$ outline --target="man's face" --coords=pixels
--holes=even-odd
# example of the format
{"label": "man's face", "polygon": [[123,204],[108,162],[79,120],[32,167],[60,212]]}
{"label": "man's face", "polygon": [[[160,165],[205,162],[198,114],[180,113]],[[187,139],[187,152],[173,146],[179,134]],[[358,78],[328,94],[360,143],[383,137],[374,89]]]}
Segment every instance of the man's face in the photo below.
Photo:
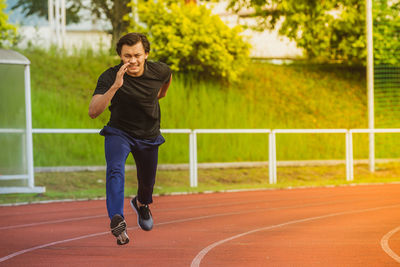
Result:
{"label": "man's face", "polygon": [[124,64],[129,62],[130,64],[128,66],[127,70],[127,74],[135,77],[140,76],[143,74],[144,70],[144,63],[148,56],[148,53],[146,53],[143,46],[141,42],[139,42],[132,46],[124,45],[123,45],[121,50],[121,54],[120,57]]}

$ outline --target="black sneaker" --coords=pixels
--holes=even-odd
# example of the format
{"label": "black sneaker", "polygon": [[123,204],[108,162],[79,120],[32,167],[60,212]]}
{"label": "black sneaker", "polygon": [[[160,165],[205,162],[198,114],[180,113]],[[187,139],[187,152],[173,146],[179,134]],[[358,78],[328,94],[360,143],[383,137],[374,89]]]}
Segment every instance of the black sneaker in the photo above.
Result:
{"label": "black sneaker", "polygon": [[130,202],[132,207],[137,214],[138,220],[138,224],[140,228],[146,231],[150,231],[153,227],[153,221],[151,212],[148,205],[141,206],[140,209],[137,205],[137,197],[134,197]]}
{"label": "black sneaker", "polygon": [[129,243],[129,237],[128,237],[126,229],[127,227],[126,223],[122,216],[121,216],[118,214],[117,214],[112,217],[110,225],[111,231],[111,232],[117,239],[117,244],[120,245],[124,245],[128,243]]}

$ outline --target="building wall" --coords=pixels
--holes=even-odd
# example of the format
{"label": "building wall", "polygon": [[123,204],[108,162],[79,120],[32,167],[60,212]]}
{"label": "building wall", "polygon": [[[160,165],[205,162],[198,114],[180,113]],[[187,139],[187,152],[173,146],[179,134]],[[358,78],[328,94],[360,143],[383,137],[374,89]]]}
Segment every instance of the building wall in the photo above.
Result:
{"label": "building wall", "polygon": [[65,47],[70,48],[91,48],[95,50],[106,50],[110,49],[112,36],[106,32],[100,31],[76,31],[70,30],[66,32]]}
{"label": "building wall", "polygon": [[[105,32],[96,30],[67,30],[64,42],[64,47],[67,49],[79,49],[90,48],[96,51],[101,49],[105,50],[110,48],[111,40],[111,35]],[[30,44],[41,47],[45,48],[49,48],[53,44],[57,44],[57,37],[55,33],[51,31],[49,27],[45,26],[39,27],[27,26],[23,26],[19,28],[19,32],[22,38],[22,39],[18,46],[22,48],[26,48]]]}
{"label": "building wall", "polygon": [[[291,41],[287,38],[278,34],[278,30],[270,31],[266,30],[262,32],[249,29],[245,29],[243,34],[252,46],[251,53],[250,52],[251,57],[262,58],[286,58],[290,59],[302,57],[303,53],[302,49],[298,48],[295,42]],[[213,4],[205,3],[211,9],[213,14],[218,15],[228,26],[233,27],[245,23],[248,25],[256,25],[256,19],[245,19],[241,18],[236,14],[227,11],[228,2],[224,2],[212,3]],[[279,23],[277,27],[279,30]]]}

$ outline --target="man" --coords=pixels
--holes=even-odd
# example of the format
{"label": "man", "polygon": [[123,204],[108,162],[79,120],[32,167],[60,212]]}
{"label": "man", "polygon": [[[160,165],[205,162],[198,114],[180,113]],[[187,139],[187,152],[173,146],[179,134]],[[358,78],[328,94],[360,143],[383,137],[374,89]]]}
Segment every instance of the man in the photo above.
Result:
{"label": "man", "polygon": [[124,200],[125,162],[131,152],[136,162],[138,185],[137,195],[130,202],[132,207],[137,214],[138,224],[143,230],[150,231],[153,226],[152,215],[148,205],[153,202],[152,196],[156,173],[158,157],[158,146],[165,142],[160,132],[160,109],[158,99],[165,96],[172,79],[171,70],[166,64],[159,62],[146,61],[150,51],[150,45],[145,35],[137,33],[128,33],[118,41],[116,51],[121,59],[121,63],[103,72],[100,76],[89,106],[89,116],[96,119],[108,106],[111,113],[109,122],[99,133],[105,137],[105,155],[107,164],[106,179],[106,201],[108,214],[111,221],[110,226],[112,234],[116,237],[118,245],[128,244],[127,226],[123,214]]}

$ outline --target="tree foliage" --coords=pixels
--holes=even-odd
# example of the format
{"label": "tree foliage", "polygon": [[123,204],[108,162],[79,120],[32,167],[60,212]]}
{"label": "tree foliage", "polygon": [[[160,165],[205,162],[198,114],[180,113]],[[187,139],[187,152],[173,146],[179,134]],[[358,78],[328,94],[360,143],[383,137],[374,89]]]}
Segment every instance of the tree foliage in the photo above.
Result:
{"label": "tree foliage", "polygon": [[[36,15],[48,19],[48,0],[18,0],[11,8],[14,9],[21,8],[22,12],[27,16]],[[66,13],[66,23],[68,24],[72,23],[76,23],[80,21],[80,16],[79,18],[78,13],[82,6],[80,0],[67,0]]]}
{"label": "tree foliage", "polygon": [[[126,6],[131,0],[116,0],[112,1],[106,0],[91,0],[90,5],[86,5],[82,0],[70,0],[66,2],[66,24],[81,22],[81,18],[78,12],[83,9],[89,10],[92,14],[98,18],[104,19],[109,21],[112,28],[110,32],[112,35],[112,45],[113,47],[123,32],[125,32],[129,24],[121,18],[132,11]],[[29,16],[35,14],[42,17],[48,18],[48,0],[20,0],[11,8],[15,9],[21,7],[25,15]]]}
{"label": "tree foliage", "polygon": [[111,32],[112,36],[111,46],[115,47],[116,43],[123,33],[127,31],[129,24],[126,20],[123,20],[123,17],[130,13],[131,9],[127,7],[130,0],[115,0],[111,1],[107,0],[92,0],[91,9],[92,13],[99,18],[106,18],[111,24],[112,28]]}
{"label": "tree foliage", "polygon": [[[348,64],[364,64],[366,57],[366,45],[365,0],[334,0],[330,1],[310,0],[230,0],[230,9],[239,12],[246,9],[251,9],[255,11],[249,16],[257,19],[257,29],[274,29],[279,27],[279,33],[295,41],[298,47],[303,48],[308,58],[319,61],[327,62],[340,62]],[[381,4],[388,1],[382,0],[375,0],[381,3],[378,8],[376,4],[374,9],[375,19],[392,20],[397,16],[397,22],[400,16],[398,8],[398,4],[390,6]],[[396,29],[393,24],[389,23],[385,27],[384,31],[374,33],[377,39],[382,38],[391,43],[399,42],[394,39],[391,40],[381,34],[395,31],[399,32],[399,28]],[[386,12],[392,13],[392,19],[386,18]],[[379,50],[381,44],[374,47]]]}
{"label": "tree foliage", "polygon": [[149,1],[139,3],[138,10],[140,21],[144,27],[140,29],[133,24],[129,29],[132,31],[143,31],[147,33],[151,42],[152,46],[151,56],[170,65],[174,71],[179,71],[196,73],[205,76],[211,76],[224,79],[230,81],[234,81],[238,79],[238,75],[244,70],[248,60],[249,50],[249,44],[242,39],[240,27],[229,28],[218,16],[214,15],[204,6],[191,3],[186,4],[183,2],[168,2],[163,0],[153,1]]}
{"label": "tree foliage", "polygon": [[8,16],[4,11],[6,7],[6,3],[5,0],[0,0],[0,48],[5,48],[13,45],[16,44],[18,39],[17,28],[13,25],[8,22]]}
{"label": "tree foliage", "polygon": [[388,0],[375,0],[374,7],[374,63],[379,64],[400,65],[400,2],[393,1],[393,5],[388,5]]}

